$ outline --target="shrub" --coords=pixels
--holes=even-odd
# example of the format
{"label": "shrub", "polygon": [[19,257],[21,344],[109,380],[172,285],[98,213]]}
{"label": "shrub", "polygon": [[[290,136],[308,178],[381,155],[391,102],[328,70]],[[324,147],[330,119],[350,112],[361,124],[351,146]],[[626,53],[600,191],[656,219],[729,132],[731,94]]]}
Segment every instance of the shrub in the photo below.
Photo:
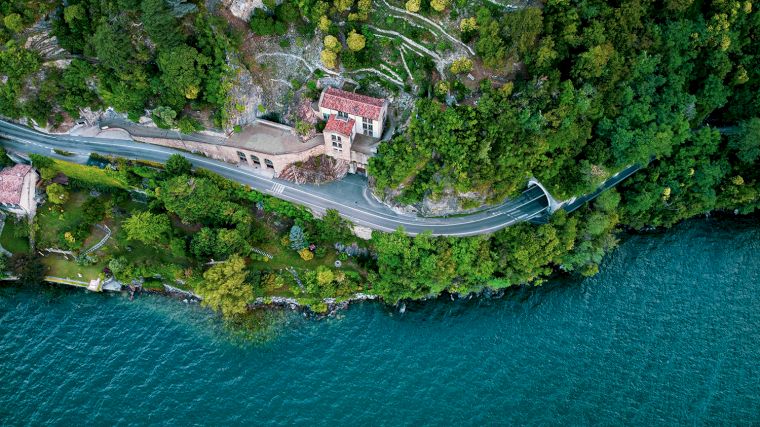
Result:
{"label": "shrub", "polygon": [[305,248],[298,251],[299,255],[303,260],[308,261],[312,260],[314,258],[314,254],[307,248]]}
{"label": "shrub", "polygon": [[46,191],[48,199],[51,203],[58,204],[64,204],[69,198],[69,194],[64,187],[56,183],[54,183],[47,186]]}

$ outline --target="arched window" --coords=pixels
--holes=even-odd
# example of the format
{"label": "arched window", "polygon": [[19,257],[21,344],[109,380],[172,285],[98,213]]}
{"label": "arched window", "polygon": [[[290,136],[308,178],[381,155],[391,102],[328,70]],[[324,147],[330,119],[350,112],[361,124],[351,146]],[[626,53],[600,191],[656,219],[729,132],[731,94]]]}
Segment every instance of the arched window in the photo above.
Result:
{"label": "arched window", "polygon": [[274,168],[274,166],[271,160],[267,159],[265,159],[265,163],[267,168],[275,169]]}
{"label": "arched window", "polygon": [[252,155],[250,156],[252,161],[255,165],[260,167],[261,165],[260,159],[256,156],[254,155]]}

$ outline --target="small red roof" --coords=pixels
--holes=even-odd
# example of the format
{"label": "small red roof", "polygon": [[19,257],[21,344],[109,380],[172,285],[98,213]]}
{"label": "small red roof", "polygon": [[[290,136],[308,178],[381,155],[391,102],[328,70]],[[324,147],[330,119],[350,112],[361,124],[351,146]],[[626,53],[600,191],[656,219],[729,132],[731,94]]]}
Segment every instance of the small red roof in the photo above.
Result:
{"label": "small red roof", "polygon": [[385,104],[385,100],[368,96],[345,91],[330,86],[323,94],[320,103],[320,107],[343,112],[354,115],[375,120],[379,120],[381,115],[382,109]]}
{"label": "small red roof", "polygon": [[331,114],[324,129],[324,132],[332,132],[341,134],[347,136],[353,136],[353,131],[355,123],[353,119],[348,118],[348,119],[337,118],[335,114]]}
{"label": "small red roof", "polygon": [[32,166],[28,165],[18,164],[12,167],[3,169],[0,173],[0,203],[6,203],[16,205],[20,203],[22,193],[24,177],[32,170]]}

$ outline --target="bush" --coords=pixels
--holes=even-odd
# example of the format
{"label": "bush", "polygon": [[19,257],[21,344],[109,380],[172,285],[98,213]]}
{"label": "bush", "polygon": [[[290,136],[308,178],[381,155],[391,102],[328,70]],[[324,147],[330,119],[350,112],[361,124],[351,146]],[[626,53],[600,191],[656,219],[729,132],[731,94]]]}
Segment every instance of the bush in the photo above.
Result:
{"label": "bush", "polygon": [[312,260],[314,258],[314,254],[307,248],[305,248],[298,251],[299,255],[303,260],[308,261]]}

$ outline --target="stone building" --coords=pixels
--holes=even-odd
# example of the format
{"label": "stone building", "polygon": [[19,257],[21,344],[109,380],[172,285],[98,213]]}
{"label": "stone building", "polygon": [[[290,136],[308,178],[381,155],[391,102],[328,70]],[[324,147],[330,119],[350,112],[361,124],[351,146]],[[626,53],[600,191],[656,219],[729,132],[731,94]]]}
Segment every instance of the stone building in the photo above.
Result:
{"label": "stone building", "polygon": [[36,185],[39,177],[36,171],[29,165],[18,164],[4,169],[0,172],[0,209],[7,211],[19,216],[24,216],[33,217],[36,211]]}
{"label": "stone building", "polygon": [[349,162],[349,171],[353,173],[366,173],[366,169],[369,158],[375,154],[381,137],[388,109],[388,100],[358,94],[334,88],[329,86],[321,94],[318,105],[320,114],[327,122],[323,132],[325,149],[324,154]]}

